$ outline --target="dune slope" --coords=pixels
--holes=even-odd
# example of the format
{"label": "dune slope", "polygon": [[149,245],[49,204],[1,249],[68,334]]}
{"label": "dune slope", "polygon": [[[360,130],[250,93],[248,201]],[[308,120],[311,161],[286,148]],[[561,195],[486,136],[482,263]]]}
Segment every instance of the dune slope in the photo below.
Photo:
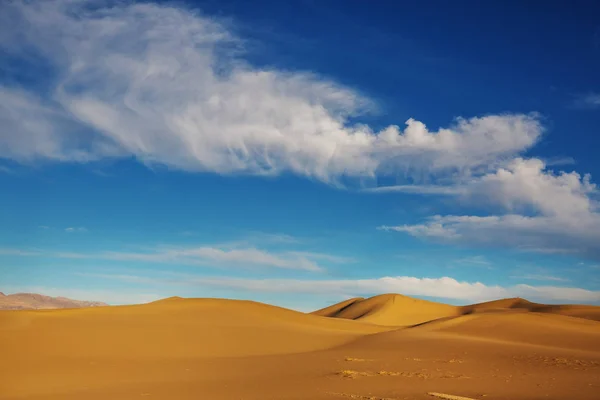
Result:
{"label": "dune slope", "polygon": [[71,354],[80,357],[86,356],[108,358],[126,353],[131,357],[196,357],[235,356],[274,354],[308,351],[331,346],[349,340],[357,335],[381,331],[383,328],[342,320],[328,319],[254,302],[216,299],[182,299],[174,298],[143,305],[79,309],[12,312],[8,311],[0,312],[0,341],[9,351],[27,343],[26,351],[18,350],[20,355],[49,356]]}
{"label": "dune slope", "polygon": [[587,351],[600,352],[600,324],[596,321],[559,315],[532,313],[508,313],[490,313],[472,314],[435,321],[412,328],[416,332],[424,331],[446,333],[484,339],[553,347],[565,349],[574,349]]}
{"label": "dune slope", "polygon": [[314,314],[346,319],[354,320],[387,326],[407,326],[421,323],[440,318],[458,315],[459,308],[449,305],[409,297],[397,294],[385,294],[366,299],[358,298],[349,300],[314,312]]}
{"label": "dune slope", "polygon": [[454,306],[418,299],[396,294],[386,294],[372,297],[367,299],[361,298],[353,298],[313,312],[316,315],[354,320],[387,326],[404,326],[417,325],[439,319],[471,314],[492,313],[541,313],[561,315],[600,321],[600,307],[588,305],[549,305],[531,302],[521,298],[509,298],[485,302],[464,306]]}

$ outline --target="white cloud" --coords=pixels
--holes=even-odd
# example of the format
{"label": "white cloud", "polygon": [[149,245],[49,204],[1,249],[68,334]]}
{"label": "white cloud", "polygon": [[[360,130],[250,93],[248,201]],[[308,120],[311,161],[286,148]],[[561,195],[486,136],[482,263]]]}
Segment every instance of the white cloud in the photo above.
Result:
{"label": "white cloud", "polygon": [[553,217],[529,217],[518,215],[511,214],[499,216],[433,216],[426,223],[413,225],[390,226],[383,226],[382,229],[408,233],[414,236],[434,239],[449,243],[492,246],[503,246],[528,251],[555,253],[575,254],[596,259],[600,257],[600,251],[597,245],[600,241],[600,220],[596,215],[592,215],[590,220],[569,221],[559,220]]}
{"label": "white cloud", "polygon": [[319,262],[342,263],[349,263],[355,261],[351,258],[322,253],[297,251],[269,251],[251,247],[208,246],[186,247],[161,246],[147,251],[131,252],[108,251],[95,253],[61,252],[34,251],[15,249],[0,249],[0,255],[37,256],[76,259],[99,259],[119,261],[141,261],[145,262],[211,266],[234,266],[239,268],[262,267],[319,272],[325,269]]}
{"label": "white cloud", "polygon": [[12,256],[10,255],[21,256],[37,256],[43,253],[33,250],[25,250],[9,248],[0,248],[0,255],[7,255]]}
{"label": "white cloud", "polygon": [[533,286],[522,284],[507,287],[499,286],[489,286],[479,282],[462,282],[449,277],[433,278],[421,278],[404,276],[354,280],[304,280],[282,279],[247,279],[216,277],[195,277],[191,276],[170,278],[154,278],[134,276],[88,274],[100,278],[121,280],[131,283],[159,283],[175,285],[195,286],[265,293],[289,293],[319,295],[367,296],[384,293],[398,293],[411,296],[421,296],[442,298],[470,302],[491,300],[512,297],[522,297],[537,301],[551,301],[600,303],[600,292],[577,288],[546,286]]}
{"label": "white cloud", "polygon": [[571,253],[595,259],[600,259],[600,215],[595,197],[599,195],[597,186],[592,183],[589,175],[582,176],[575,172],[561,172],[557,174],[552,171],[548,171],[541,160],[516,158],[504,167],[475,179],[459,184],[457,191],[460,195],[461,203],[470,202],[503,208],[508,214],[481,216],[462,215],[432,216],[425,223],[394,226],[382,226],[378,229],[410,233],[410,235],[454,243],[493,246],[505,246],[530,251],[564,253]]}
{"label": "white cloud", "polygon": [[468,194],[474,196],[484,197],[485,201],[499,204],[509,211],[517,210],[529,207],[543,215],[550,216],[561,219],[585,216],[598,210],[598,204],[591,199],[590,195],[597,193],[597,186],[591,183],[591,178],[590,174],[582,176],[575,172],[561,172],[557,174],[547,170],[545,164],[539,159],[529,159],[515,158],[507,166],[470,183]]}
{"label": "white cloud", "polygon": [[[503,208],[506,213],[487,216],[438,216],[422,223],[383,228],[451,242],[521,247],[529,250],[570,252],[597,258],[600,220],[593,197],[598,194],[588,175],[548,171],[542,160],[518,158],[540,140],[543,130],[538,114],[508,114],[456,119],[450,127],[433,129],[411,117],[403,128],[393,125],[376,132],[366,125],[349,123],[350,119],[368,111],[373,103],[353,90],[314,74],[257,68],[245,62],[243,44],[225,25],[180,6],[98,1],[92,9],[82,0],[0,2],[0,48],[18,60],[25,69],[32,59],[48,67],[47,91],[36,93],[23,87],[0,86],[0,157],[28,163],[38,160],[88,162],[103,158],[132,156],[149,165],[158,164],[188,171],[205,171],[223,174],[275,175],[289,172],[339,186],[345,177],[373,183],[379,174],[403,177],[398,185],[374,190],[458,196],[459,200]],[[235,260],[242,253],[220,250],[205,254],[204,258]],[[273,260],[256,253],[252,257],[287,266],[290,261]],[[596,102],[593,93],[586,100]]]}
{"label": "white cloud", "polygon": [[20,88],[0,87],[1,105],[0,156],[21,161],[36,159],[87,161],[103,157],[134,156],[147,164],[158,163],[189,171],[208,171],[224,174],[243,174],[272,175],[286,171],[335,184],[341,176],[368,179],[379,173],[403,171],[407,174],[419,176],[435,171],[466,171],[489,166],[528,149],[539,139],[542,129],[536,115],[502,115],[458,120],[448,129],[430,130],[421,122],[409,118],[403,131],[395,125],[375,133],[368,126],[348,124],[348,117],[362,113],[371,102],[348,88],[307,73],[257,69],[244,62],[242,44],[223,25],[186,9],[148,4],[113,3],[111,7],[85,7],[85,2],[72,0],[2,3],[0,47],[23,58],[25,49],[36,49],[37,55],[53,67],[50,96],[41,98]]}
{"label": "white cloud", "polygon": [[565,278],[549,275],[527,274],[525,275],[512,276],[509,278],[516,279],[530,280],[541,281],[546,281],[567,282],[571,280]]}
{"label": "white cloud", "polygon": [[[0,84],[0,157],[13,159],[22,162],[30,162],[37,158],[59,161],[89,161],[97,157],[93,154],[80,147],[81,139],[81,132],[78,132],[78,124],[71,120],[66,111],[54,105],[49,101],[45,101],[38,96],[23,89],[5,87]],[[89,132],[86,136],[90,136]]]}
{"label": "white cloud", "polygon": [[466,265],[481,267],[489,269],[492,269],[492,263],[483,256],[468,256],[470,257],[466,257],[456,260],[455,262],[459,264]]}
{"label": "white cloud", "polygon": [[584,95],[578,95],[574,102],[574,106],[581,108],[600,108],[600,93],[591,92]]}
{"label": "white cloud", "polygon": [[0,165],[0,173],[1,173],[12,175],[16,173],[11,169],[5,166]]}
{"label": "white cloud", "polygon": [[258,243],[281,244],[298,244],[302,241],[298,238],[287,234],[281,233],[270,233],[258,231],[249,231],[240,243],[249,243],[254,244]]}
{"label": "white cloud", "polygon": [[290,251],[289,254],[300,257],[304,257],[314,259],[322,260],[334,263],[351,263],[357,261],[350,257],[345,257],[334,255],[323,253],[303,251]]}
{"label": "white cloud", "polygon": [[81,233],[89,231],[84,227],[67,227],[66,229],[65,227],[65,232],[70,233],[74,233],[78,232]]}
{"label": "white cloud", "polygon": [[208,264],[227,265],[234,265],[247,267],[258,266],[311,271],[321,271],[322,267],[311,259],[288,252],[273,253],[255,248],[237,248],[233,249],[205,246],[193,248],[168,248],[144,253],[108,252],[87,256],[93,258],[99,258],[123,261],[141,261],[171,263],[196,264],[204,265]]}
{"label": "white cloud", "polygon": [[142,261],[207,265],[207,263],[230,264],[241,266],[258,266],[313,271],[321,271],[322,267],[309,258],[295,255],[289,252],[273,253],[254,248],[223,249],[214,247],[205,246],[194,248],[175,248],[159,250],[153,252],[141,253],[107,252],[88,256],[92,257],[124,261]]}
{"label": "white cloud", "polygon": [[365,189],[366,192],[381,193],[392,193],[397,192],[402,193],[423,194],[446,195],[456,195],[464,193],[464,190],[460,187],[455,185],[451,186],[437,185],[421,185],[415,184],[413,185],[401,185],[383,186]]}

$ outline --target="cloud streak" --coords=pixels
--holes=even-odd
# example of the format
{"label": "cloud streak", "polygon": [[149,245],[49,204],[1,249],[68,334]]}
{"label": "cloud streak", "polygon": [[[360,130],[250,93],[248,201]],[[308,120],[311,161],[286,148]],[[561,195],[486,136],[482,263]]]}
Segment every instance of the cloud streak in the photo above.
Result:
{"label": "cloud streak", "polygon": [[571,280],[565,278],[548,275],[529,274],[525,274],[527,275],[512,276],[509,278],[516,279],[528,280],[541,281],[548,281],[563,282],[567,282]]}
{"label": "cloud streak", "polygon": [[66,229],[65,227],[65,232],[70,233],[83,233],[88,231],[88,229],[84,227],[67,227]]}
{"label": "cloud streak", "polygon": [[96,253],[60,252],[35,251],[5,248],[0,250],[0,255],[49,257],[71,259],[90,259],[135,262],[143,262],[208,266],[227,266],[239,268],[254,268],[258,267],[315,272],[321,272],[326,269],[320,263],[345,263],[354,262],[352,258],[322,253],[297,251],[269,251],[252,247],[207,246],[185,247],[162,246],[145,252],[130,252],[108,251]]}
{"label": "cloud streak", "polygon": [[505,287],[496,285],[491,286],[478,282],[459,281],[450,277],[432,278],[424,278],[404,276],[386,277],[372,279],[344,280],[245,279],[216,277],[192,277],[156,278],[126,275],[90,274],[94,277],[124,281],[129,283],[152,284],[158,283],[165,284],[203,287],[265,293],[289,293],[319,295],[367,296],[384,293],[400,293],[406,295],[442,298],[467,302],[482,301],[511,297],[522,297],[537,301],[600,303],[600,292],[578,288],[549,286],[534,286],[521,284]]}
{"label": "cloud streak", "polygon": [[584,95],[578,95],[573,104],[575,107],[580,108],[595,109],[600,108],[600,93],[591,92]]}

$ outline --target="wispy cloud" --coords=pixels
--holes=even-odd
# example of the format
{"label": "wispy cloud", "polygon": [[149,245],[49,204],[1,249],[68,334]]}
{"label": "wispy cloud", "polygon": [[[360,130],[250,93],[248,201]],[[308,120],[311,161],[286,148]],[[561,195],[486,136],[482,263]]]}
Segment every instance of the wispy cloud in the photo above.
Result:
{"label": "wispy cloud", "polygon": [[83,233],[88,231],[88,229],[84,227],[67,227],[66,229],[65,227],[65,232],[70,233]]}
{"label": "wispy cloud", "polygon": [[462,194],[466,191],[459,186],[453,185],[421,185],[415,184],[413,185],[401,185],[383,186],[364,189],[365,192],[382,193],[397,193],[425,194],[446,195],[457,195]]}
{"label": "wispy cloud", "polygon": [[584,108],[593,109],[600,108],[600,93],[590,92],[586,94],[581,94],[576,97],[572,104],[575,107],[580,108]]}
{"label": "wispy cloud", "polygon": [[30,59],[41,59],[57,72],[48,76],[49,93],[36,93],[24,87],[0,87],[0,120],[5,128],[0,133],[0,156],[22,162],[39,159],[84,162],[110,157],[136,157],[147,164],[161,164],[184,170],[230,174],[274,175],[289,172],[339,186],[342,176],[374,182],[375,175],[402,171],[410,175],[421,176],[432,171],[464,172],[479,169],[526,150],[537,142],[543,130],[536,114],[509,114],[457,119],[451,126],[436,131],[411,118],[377,132],[363,124],[352,124],[349,119],[371,110],[372,102],[353,90],[314,74],[256,68],[245,62],[242,42],[226,26],[183,7],[125,2],[98,3],[93,9],[81,0],[45,0],[25,2],[2,2],[0,11],[2,31],[0,47],[25,67]]}
{"label": "wispy cloud", "polygon": [[466,257],[456,260],[455,259],[455,263],[463,265],[481,267],[481,268],[492,269],[492,263],[483,256],[478,255],[476,256],[472,256]]}
{"label": "wispy cloud", "polygon": [[300,257],[304,257],[312,259],[328,261],[334,263],[341,263],[343,264],[356,262],[355,258],[339,256],[324,253],[301,251],[291,251],[290,254]]}
{"label": "wispy cloud", "polygon": [[289,293],[323,295],[341,294],[349,296],[367,296],[384,293],[399,293],[404,295],[434,297],[470,302],[512,297],[522,297],[537,301],[561,302],[577,302],[600,303],[600,292],[578,288],[546,286],[533,286],[522,284],[507,287],[486,285],[482,283],[461,281],[449,277],[435,278],[423,278],[404,276],[354,280],[304,280],[282,279],[245,279],[221,277],[197,277],[191,276],[167,278],[157,278],[127,275],[90,274],[97,278],[121,280],[131,283],[155,283],[216,288],[265,293]]}
{"label": "wispy cloud", "polygon": [[265,267],[292,270],[300,270],[318,272],[325,269],[320,262],[341,263],[354,262],[352,258],[323,253],[294,251],[269,251],[253,247],[224,247],[206,246],[190,247],[160,246],[146,251],[135,252],[107,251],[95,253],[32,251],[17,249],[0,249],[0,255],[31,256],[39,256],[72,259],[98,259],[120,261],[139,261],[146,262],[209,266],[230,266],[240,268]]}
{"label": "wispy cloud", "polygon": [[313,271],[323,271],[322,267],[313,260],[285,252],[275,253],[255,248],[245,248],[227,249],[204,246],[193,248],[168,248],[145,253],[108,252],[87,256],[93,258],[99,258],[123,261],[140,261],[166,263],[178,263],[194,265],[205,265],[209,264],[224,265],[231,265],[241,267],[247,267],[258,266],[285,269]]}
{"label": "wispy cloud", "polygon": [[547,281],[566,282],[570,281],[569,279],[550,275],[525,274],[525,275],[510,276],[511,279],[532,280],[537,281]]}
{"label": "wispy cloud", "polygon": [[[600,216],[596,199],[599,194],[589,175],[551,171],[541,159],[521,157],[539,141],[544,133],[541,116],[534,112],[457,118],[445,128],[431,129],[423,122],[410,118],[379,130],[352,121],[371,110],[372,102],[354,90],[311,73],[256,68],[245,60],[243,42],[226,26],[185,7],[132,2],[100,3],[90,9],[83,0],[37,0],[29,1],[0,2],[0,48],[25,68],[33,60],[45,62],[56,73],[48,75],[44,93],[25,86],[0,86],[0,157],[27,164],[39,160],[59,162],[89,162],[107,158],[134,157],[149,166],[158,164],[185,171],[266,176],[290,173],[339,186],[351,180],[372,187],[380,176],[404,177],[397,185],[372,191],[454,196],[459,204],[474,204],[489,211],[491,215],[441,215],[408,225],[392,221],[382,228],[452,243],[512,247],[530,251],[567,252],[600,260]],[[582,95],[583,103],[596,107],[599,101],[597,93]],[[218,259],[238,257],[223,247]]]}
{"label": "wispy cloud", "polygon": [[291,235],[283,233],[270,233],[258,231],[252,231],[247,233],[247,234],[243,240],[249,243],[260,244],[298,244],[302,242],[301,239]]}
{"label": "wispy cloud", "polygon": [[481,204],[498,207],[508,214],[482,216],[462,215],[432,216],[425,223],[393,226],[380,226],[381,230],[404,232],[414,236],[433,239],[449,243],[509,247],[523,250],[550,253],[569,253],[600,260],[600,250],[597,245],[600,241],[600,215],[598,203],[595,199],[599,194],[597,186],[592,183],[589,175],[582,176],[574,172],[565,172],[555,173],[546,169],[545,163],[538,159],[525,159],[517,158],[504,168],[462,184],[464,190],[462,198]]}
{"label": "wispy cloud", "polygon": [[17,256],[37,256],[42,254],[41,252],[34,250],[26,250],[7,248],[0,248],[0,255]]}

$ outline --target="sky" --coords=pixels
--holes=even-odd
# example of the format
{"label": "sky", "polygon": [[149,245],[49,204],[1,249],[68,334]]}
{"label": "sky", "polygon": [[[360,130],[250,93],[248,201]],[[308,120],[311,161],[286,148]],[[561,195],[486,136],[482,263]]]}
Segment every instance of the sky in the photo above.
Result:
{"label": "sky", "polygon": [[170,296],[250,299],[308,312],[347,298],[393,292],[456,305],[507,297],[522,297],[538,302],[600,304],[600,157],[600,27],[597,1],[454,1],[391,2],[335,1],[130,1],[34,0],[0,2],[0,292],[31,292],[118,304],[147,302]]}

